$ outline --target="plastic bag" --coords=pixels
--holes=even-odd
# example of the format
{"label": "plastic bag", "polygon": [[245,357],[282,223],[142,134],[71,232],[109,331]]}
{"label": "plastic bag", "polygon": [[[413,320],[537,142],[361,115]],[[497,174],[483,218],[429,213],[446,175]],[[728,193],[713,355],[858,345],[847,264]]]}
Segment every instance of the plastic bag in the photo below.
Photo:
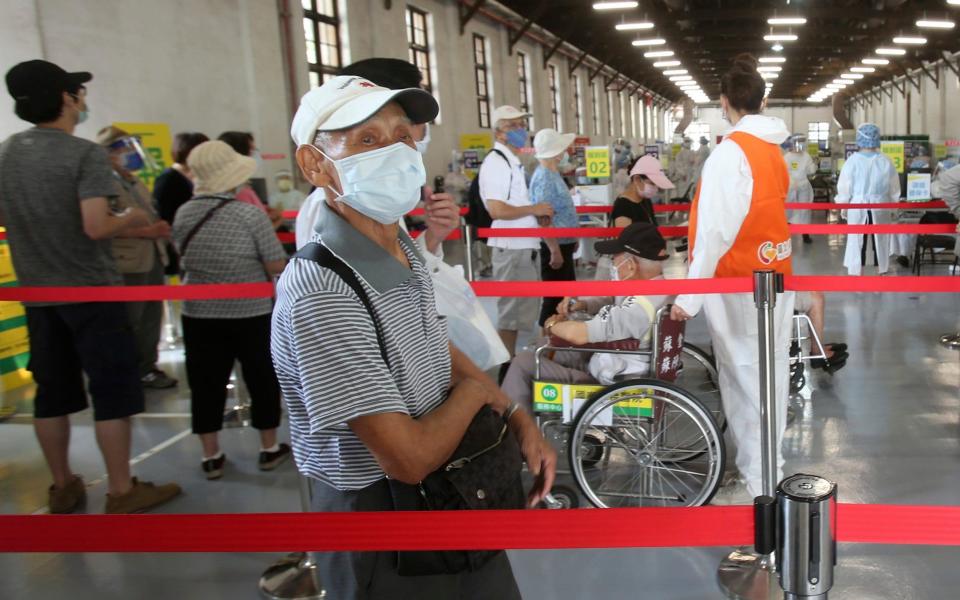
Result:
{"label": "plastic bag", "polygon": [[463,274],[462,265],[452,266],[440,260],[430,260],[428,263],[434,288],[438,313],[446,317],[449,337],[453,344],[466,355],[481,369],[485,371],[510,360],[510,356],[493,325]]}

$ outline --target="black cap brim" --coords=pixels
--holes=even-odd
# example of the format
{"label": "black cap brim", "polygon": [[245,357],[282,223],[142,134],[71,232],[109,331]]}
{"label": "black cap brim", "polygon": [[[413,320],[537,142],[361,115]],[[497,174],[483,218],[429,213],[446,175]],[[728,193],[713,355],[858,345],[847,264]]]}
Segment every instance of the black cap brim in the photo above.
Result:
{"label": "black cap brim", "polygon": [[594,243],[594,249],[598,254],[613,255],[626,251],[619,239],[610,239],[599,241]]}
{"label": "black cap brim", "polygon": [[77,85],[81,85],[86,83],[92,80],[93,78],[92,74],[88,72],[74,72],[72,73],[67,73],[65,79],[71,83]]}

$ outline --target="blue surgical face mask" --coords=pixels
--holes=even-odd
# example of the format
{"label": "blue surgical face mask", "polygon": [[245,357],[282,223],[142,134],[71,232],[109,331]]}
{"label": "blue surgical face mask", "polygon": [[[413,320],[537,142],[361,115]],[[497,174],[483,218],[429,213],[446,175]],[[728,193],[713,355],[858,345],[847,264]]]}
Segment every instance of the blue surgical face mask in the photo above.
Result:
{"label": "blue surgical face mask", "polygon": [[362,214],[383,224],[395,224],[420,201],[422,187],[426,182],[426,174],[421,154],[404,143],[399,142],[392,145],[340,159],[335,161],[318,149],[333,165],[339,177],[342,192],[329,188],[337,197],[337,201],[344,203]]}
{"label": "blue surgical face mask", "polygon": [[431,139],[430,127],[429,124],[426,124],[424,138],[421,140],[415,141],[415,145],[418,152],[422,155],[426,153]]}
{"label": "blue surgical face mask", "polygon": [[89,116],[89,111],[87,110],[81,110],[83,111],[79,111],[78,118],[78,124],[84,123],[84,122],[88,120]]}
{"label": "blue surgical face mask", "polygon": [[521,128],[509,130],[506,134],[506,137],[508,144],[516,148],[522,148],[526,146],[528,138],[528,130],[522,127]]}

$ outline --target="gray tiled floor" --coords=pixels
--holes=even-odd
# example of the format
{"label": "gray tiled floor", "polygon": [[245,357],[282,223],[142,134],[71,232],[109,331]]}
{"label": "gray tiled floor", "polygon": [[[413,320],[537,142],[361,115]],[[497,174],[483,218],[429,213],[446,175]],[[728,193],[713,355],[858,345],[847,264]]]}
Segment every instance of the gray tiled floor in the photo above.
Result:
{"label": "gray tiled floor", "polygon": [[[935,341],[941,333],[960,328],[960,298],[955,294],[829,294],[826,338],[848,342],[851,354],[847,367],[831,378],[819,372],[809,377],[809,389],[785,438],[788,471],[800,470],[821,474],[839,482],[841,502],[960,505],[960,354],[940,348]],[[258,575],[277,556],[256,554],[146,555],[0,555],[0,598],[176,598],[180,599],[255,598]],[[253,430],[225,430],[222,441],[230,460],[225,478],[219,482],[206,482],[199,471],[199,445],[189,434],[185,385],[176,393],[150,393],[148,415],[135,419],[134,456],[139,456],[160,444],[167,446],[138,460],[136,472],[155,481],[178,479],[186,493],[162,510],[176,513],[290,511],[298,509],[296,476],[290,466],[265,476],[255,469],[257,439]],[[512,552],[511,557],[525,599],[573,600],[592,597],[697,600],[721,597],[715,583],[716,566],[727,549],[662,549]],[[833,598],[935,600],[955,598],[960,587],[960,549],[853,545],[843,544]],[[0,425],[0,513],[30,513],[44,507],[47,475],[27,417],[19,417]],[[818,237],[816,244],[795,246],[798,273],[841,274],[842,239]],[[101,478],[102,467],[86,414],[75,418],[73,453],[75,469],[92,482]],[[91,486],[89,511],[102,511],[103,482]],[[164,362],[183,379],[178,352],[164,352]],[[702,322],[692,323],[691,338],[706,339]]]}

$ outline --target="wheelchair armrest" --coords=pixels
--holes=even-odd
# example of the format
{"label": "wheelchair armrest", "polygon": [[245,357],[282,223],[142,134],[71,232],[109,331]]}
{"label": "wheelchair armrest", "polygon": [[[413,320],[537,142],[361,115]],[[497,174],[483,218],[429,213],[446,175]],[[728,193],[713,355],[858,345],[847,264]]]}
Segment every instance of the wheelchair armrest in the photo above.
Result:
{"label": "wheelchair armrest", "polygon": [[630,351],[639,351],[642,346],[640,341],[636,339],[630,338],[614,341],[576,345],[561,338],[551,335],[547,345],[551,347],[560,348],[571,348],[602,351],[605,350]]}

